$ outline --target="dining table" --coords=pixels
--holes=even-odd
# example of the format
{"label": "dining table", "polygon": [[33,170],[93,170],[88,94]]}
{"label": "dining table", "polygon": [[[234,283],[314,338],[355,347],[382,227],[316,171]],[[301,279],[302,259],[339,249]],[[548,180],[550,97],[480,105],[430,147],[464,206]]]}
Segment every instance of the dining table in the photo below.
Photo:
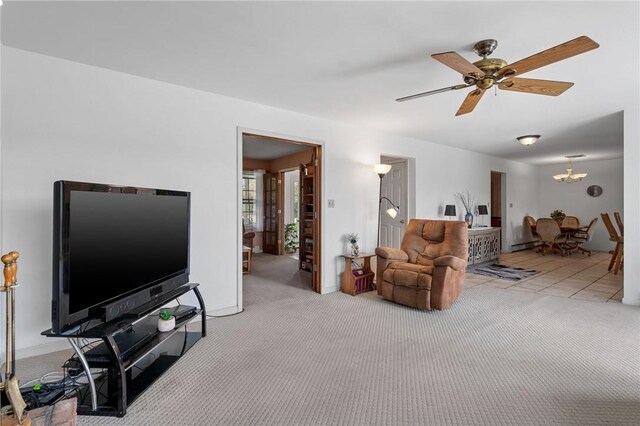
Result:
{"label": "dining table", "polygon": [[[564,255],[565,252],[572,253],[578,249],[579,244],[576,242],[569,239],[579,231],[584,231],[589,227],[585,226],[577,226],[563,225],[559,225],[560,230],[562,234],[565,234],[565,240],[561,243],[561,249]],[[531,225],[531,229],[534,233],[536,230],[536,225]]]}

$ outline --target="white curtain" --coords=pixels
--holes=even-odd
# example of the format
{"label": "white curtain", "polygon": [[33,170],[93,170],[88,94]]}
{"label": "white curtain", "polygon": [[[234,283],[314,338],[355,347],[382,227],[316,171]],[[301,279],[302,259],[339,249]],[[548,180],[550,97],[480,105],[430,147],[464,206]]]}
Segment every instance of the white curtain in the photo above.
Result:
{"label": "white curtain", "polygon": [[255,178],[256,182],[255,203],[255,212],[256,222],[254,225],[254,232],[263,232],[264,214],[264,197],[263,193],[264,175],[267,171],[263,169],[259,169],[253,171]]}

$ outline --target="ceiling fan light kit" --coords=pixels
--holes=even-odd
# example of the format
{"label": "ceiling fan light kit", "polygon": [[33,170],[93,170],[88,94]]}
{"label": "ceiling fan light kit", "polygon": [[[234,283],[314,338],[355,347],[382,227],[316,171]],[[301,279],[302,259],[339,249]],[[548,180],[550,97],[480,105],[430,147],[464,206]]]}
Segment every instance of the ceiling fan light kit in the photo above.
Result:
{"label": "ceiling fan light kit", "polygon": [[558,96],[574,85],[570,82],[517,78],[513,77],[571,57],[598,48],[598,44],[586,36],[582,36],[510,64],[499,58],[487,58],[498,47],[498,42],[493,39],[488,39],[477,42],[472,50],[483,58],[473,63],[468,61],[456,52],[447,52],[430,55],[435,59],[461,74],[465,84],[456,85],[403,97],[395,100],[401,102],[435,94],[475,86],[474,90],[468,94],[455,116],[472,112],[486,90],[494,86],[499,89],[539,95]]}
{"label": "ceiling fan light kit", "polygon": [[581,158],[586,156],[584,154],[575,155],[565,156],[569,162],[569,166],[567,169],[567,173],[554,175],[553,177],[557,182],[562,183],[570,183],[579,182],[588,175],[585,173],[573,173],[572,159],[577,158]]}
{"label": "ceiling fan light kit", "polygon": [[521,144],[525,146],[529,146],[537,142],[540,137],[540,135],[523,135],[525,136],[520,136],[516,138],[519,142]]}

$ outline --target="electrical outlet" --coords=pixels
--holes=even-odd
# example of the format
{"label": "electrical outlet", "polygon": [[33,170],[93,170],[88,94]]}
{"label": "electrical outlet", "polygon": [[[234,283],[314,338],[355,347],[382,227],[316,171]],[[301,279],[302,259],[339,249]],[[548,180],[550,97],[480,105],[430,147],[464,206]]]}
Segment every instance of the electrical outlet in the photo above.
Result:
{"label": "electrical outlet", "polygon": [[329,199],[328,202],[328,208],[335,208],[335,200],[331,199]]}

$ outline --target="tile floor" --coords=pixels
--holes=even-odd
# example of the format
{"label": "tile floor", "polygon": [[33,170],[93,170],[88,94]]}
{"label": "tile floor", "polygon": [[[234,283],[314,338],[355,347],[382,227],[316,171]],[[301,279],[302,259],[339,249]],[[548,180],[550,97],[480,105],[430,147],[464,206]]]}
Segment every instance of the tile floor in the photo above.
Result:
{"label": "tile floor", "polygon": [[555,254],[548,254],[544,256],[532,250],[527,250],[511,253],[500,254],[499,263],[510,266],[535,270],[540,272],[520,281],[512,281],[494,278],[470,273],[466,273],[465,287],[486,286],[501,288],[511,291],[518,291],[535,292],[554,296],[585,300],[607,302],[621,302],[623,295],[623,270],[616,275],[607,270],[612,254],[601,252],[593,252],[591,256],[584,254],[573,254],[565,257]]}

